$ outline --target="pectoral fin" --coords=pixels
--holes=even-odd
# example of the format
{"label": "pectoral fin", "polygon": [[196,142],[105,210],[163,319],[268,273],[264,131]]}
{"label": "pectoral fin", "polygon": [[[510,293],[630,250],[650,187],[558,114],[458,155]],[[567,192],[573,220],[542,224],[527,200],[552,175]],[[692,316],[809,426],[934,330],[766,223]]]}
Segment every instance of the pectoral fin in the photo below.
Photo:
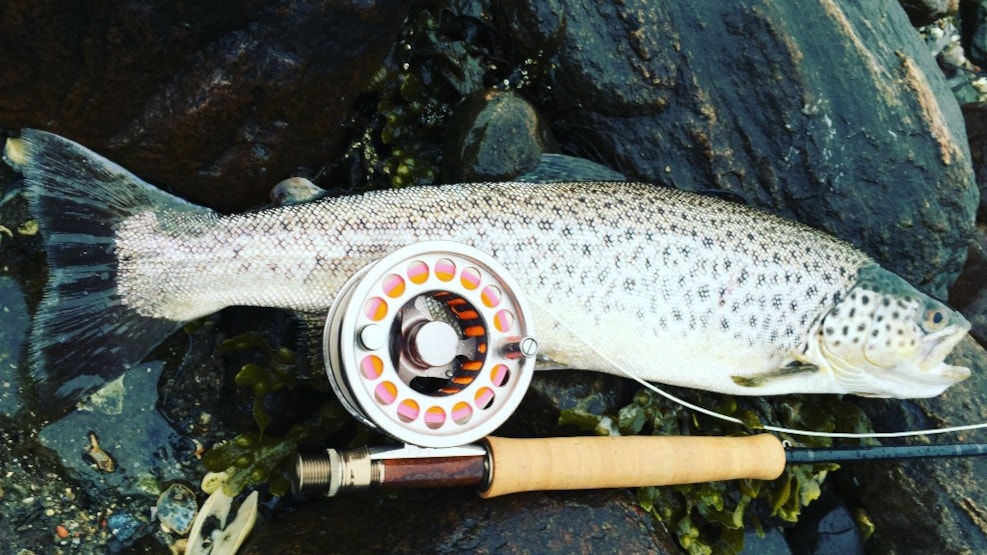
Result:
{"label": "pectoral fin", "polygon": [[754,388],[763,386],[777,379],[786,378],[791,376],[819,371],[819,367],[813,364],[808,364],[797,361],[778,369],[749,376],[730,376],[734,383],[741,386]]}
{"label": "pectoral fin", "polygon": [[540,371],[561,370],[572,369],[571,366],[554,360],[539,353],[536,358],[535,367],[535,371]]}

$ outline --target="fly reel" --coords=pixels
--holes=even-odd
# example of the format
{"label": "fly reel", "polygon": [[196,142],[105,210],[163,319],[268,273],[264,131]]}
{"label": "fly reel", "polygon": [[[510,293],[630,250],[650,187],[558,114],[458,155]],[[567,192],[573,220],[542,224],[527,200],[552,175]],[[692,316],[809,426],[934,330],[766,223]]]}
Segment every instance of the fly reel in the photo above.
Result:
{"label": "fly reel", "polygon": [[395,251],[357,273],[344,285],[328,313],[323,342],[328,377],[340,401],[358,420],[407,443],[425,447],[448,447],[469,444],[491,433],[513,413],[524,396],[533,375],[537,347],[530,312],[518,286],[501,265],[481,251],[459,243],[434,241],[413,244]]}

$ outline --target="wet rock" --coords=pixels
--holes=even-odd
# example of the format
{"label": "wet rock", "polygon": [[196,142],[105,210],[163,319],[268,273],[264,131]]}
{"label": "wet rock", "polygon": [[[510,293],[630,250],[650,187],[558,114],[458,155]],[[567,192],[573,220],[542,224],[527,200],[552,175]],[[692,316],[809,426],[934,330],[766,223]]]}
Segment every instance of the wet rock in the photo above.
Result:
{"label": "wet rock", "polygon": [[950,0],[898,0],[912,24],[916,26],[926,25],[943,17],[949,13],[951,6],[955,4]]}
{"label": "wet rock", "polygon": [[788,541],[793,547],[792,552],[797,555],[864,555],[864,544],[862,536],[851,511],[834,491],[832,487],[826,487],[821,497],[807,507],[799,521],[787,534]]}
{"label": "wet rock", "polygon": [[919,29],[920,34],[923,38],[930,52],[934,57],[957,101],[962,106],[971,103],[976,103],[987,99],[987,81],[979,75],[979,70],[967,57],[961,38],[961,33],[957,26],[959,21],[954,17],[946,17]]}
{"label": "wet rock", "polygon": [[[188,469],[181,464],[189,454],[176,452],[176,445],[181,445],[178,435],[155,409],[158,381],[162,371],[162,363],[156,362],[136,367],[96,393],[79,409],[42,429],[39,435],[41,444],[57,452],[62,461],[90,492],[112,495],[116,492],[136,496],[157,496],[165,481],[190,478],[198,470],[197,464]],[[91,455],[93,435],[97,436],[100,448],[113,462],[107,467]]]}
{"label": "wet rock", "polygon": [[549,130],[532,105],[516,93],[507,91],[485,90],[468,97],[457,110],[449,125],[446,146],[443,150],[446,158],[442,172],[444,181],[448,183],[465,182],[504,181],[535,168],[543,152],[553,152],[556,146]]}
{"label": "wet rock", "polygon": [[964,104],[962,108],[967,130],[967,134],[970,147],[971,155],[976,181],[980,189],[980,202],[977,217],[978,221],[987,223],[987,103]]}
{"label": "wet rock", "polygon": [[[987,521],[983,509],[987,504],[987,457],[843,464],[841,472],[841,493],[851,505],[861,507],[870,515],[875,527],[874,535],[867,541],[867,550],[876,553],[974,553],[987,551]],[[970,367],[973,376],[936,398],[913,401],[891,400],[860,400],[856,403],[866,410],[878,431],[911,430],[987,422],[987,351],[970,339],[964,339],[953,353],[953,363]],[[922,443],[985,442],[985,432],[981,430],[938,437],[917,438],[909,441],[887,439],[886,443]]]}
{"label": "wet rock", "polygon": [[341,148],[349,111],[377,70],[405,16],[404,2],[393,0],[354,3],[335,0],[299,3],[276,0],[201,4],[152,0],[109,6],[11,0],[0,7],[0,125],[10,128],[41,127],[77,140],[152,181],[163,183],[195,202],[230,211],[261,203],[271,186],[301,166],[319,166],[328,152]]}
{"label": "wet rock", "polygon": [[313,501],[272,521],[259,522],[239,555],[274,553],[311,553],[315,540],[320,553],[493,553],[680,553],[676,544],[637,504],[631,491],[542,492],[483,499],[467,489],[441,491],[410,491],[391,496],[379,491]]}
{"label": "wet rock", "polygon": [[974,240],[971,244],[967,262],[963,272],[950,290],[950,302],[963,313],[972,325],[971,335],[983,344],[987,344],[987,278],[987,224],[979,224]]}
{"label": "wet rock", "polygon": [[967,54],[974,63],[981,66],[987,65],[987,3],[983,0],[960,0],[959,5],[959,16],[961,21],[963,45],[966,50]]}
{"label": "wet rock", "polygon": [[[11,417],[23,406],[22,391],[19,386],[21,379],[16,358],[20,352],[27,333],[29,317],[22,290],[14,279],[6,275],[0,275],[0,414]],[[0,241],[4,241],[1,233],[0,235]]]}
{"label": "wet rock", "polygon": [[858,245],[916,285],[941,297],[961,268],[977,202],[960,110],[899,5],[818,3],[809,6],[765,0],[751,4],[678,2],[658,5],[640,0],[605,5],[546,2],[501,2],[493,21],[519,51],[518,58],[538,60],[550,69],[523,89],[549,121],[564,151],[607,162],[629,177],[696,191],[718,188],[743,194],[752,203],[827,230]]}
{"label": "wet rock", "polygon": [[745,530],[744,539],[744,553],[763,555],[791,555],[793,552],[790,548],[784,534],[780,529],[771,527],[763,530],[763,535],[754,530]]}

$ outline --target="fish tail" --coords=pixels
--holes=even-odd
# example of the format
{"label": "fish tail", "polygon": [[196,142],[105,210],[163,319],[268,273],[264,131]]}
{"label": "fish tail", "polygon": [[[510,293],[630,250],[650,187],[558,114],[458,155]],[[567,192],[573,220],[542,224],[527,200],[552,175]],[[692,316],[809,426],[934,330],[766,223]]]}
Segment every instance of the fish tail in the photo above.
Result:
{"label": "fish tail", "polygon": [[39,223],[50,268],[49,280],[33,321],[28,351],[30,368],[44,409],[59,411],[69,408],[84,396],[139,362],[157,345],[180,326],[181,322],[144,316],[122,303],[118,285],[118,260],[116,255],[115,234],[121,223],[129,217],[145,212],[171,211],[205,213],[209,211],[154,188],[114,163],[69,140],[42,131],[24,130],[20,138],[8,140],[4,154],[11,165],[21,171],[25,180],[25,191],[32,213]]}

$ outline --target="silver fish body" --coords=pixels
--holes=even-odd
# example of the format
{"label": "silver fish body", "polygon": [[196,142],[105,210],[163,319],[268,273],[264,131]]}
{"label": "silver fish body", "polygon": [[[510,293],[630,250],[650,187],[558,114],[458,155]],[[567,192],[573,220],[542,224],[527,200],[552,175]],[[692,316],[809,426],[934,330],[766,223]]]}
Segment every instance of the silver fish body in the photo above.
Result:
{"label": "silver fish body", "polygon": [[[466,243],[489,254],[512,273],[533,306],[541,353],[564,365],[733,394],[840,393],[903,397],[932,397],[970,373],[942,361],[970,327],[962,316],[886,271],[849,244],[806,226],[717,199],[635,183],[466,184],[379,191],[225,217],[158,191],[107,160],[64,138],[27,130],[16,145],[34,209],[45,233],[54,275],[33,327],[32,356],[36,376],[47,380],[71,359],[75,366],[59,388],[59,396],[91,388],[92,377],[136,362],[178,324],[232,305],[268,306],[324,314],[346,280],[361,268],[404,245],[428,239]],[[92,294],[88,302],[79,297],[80,290]],[[81,313],[99,308],[105,316]]]}

